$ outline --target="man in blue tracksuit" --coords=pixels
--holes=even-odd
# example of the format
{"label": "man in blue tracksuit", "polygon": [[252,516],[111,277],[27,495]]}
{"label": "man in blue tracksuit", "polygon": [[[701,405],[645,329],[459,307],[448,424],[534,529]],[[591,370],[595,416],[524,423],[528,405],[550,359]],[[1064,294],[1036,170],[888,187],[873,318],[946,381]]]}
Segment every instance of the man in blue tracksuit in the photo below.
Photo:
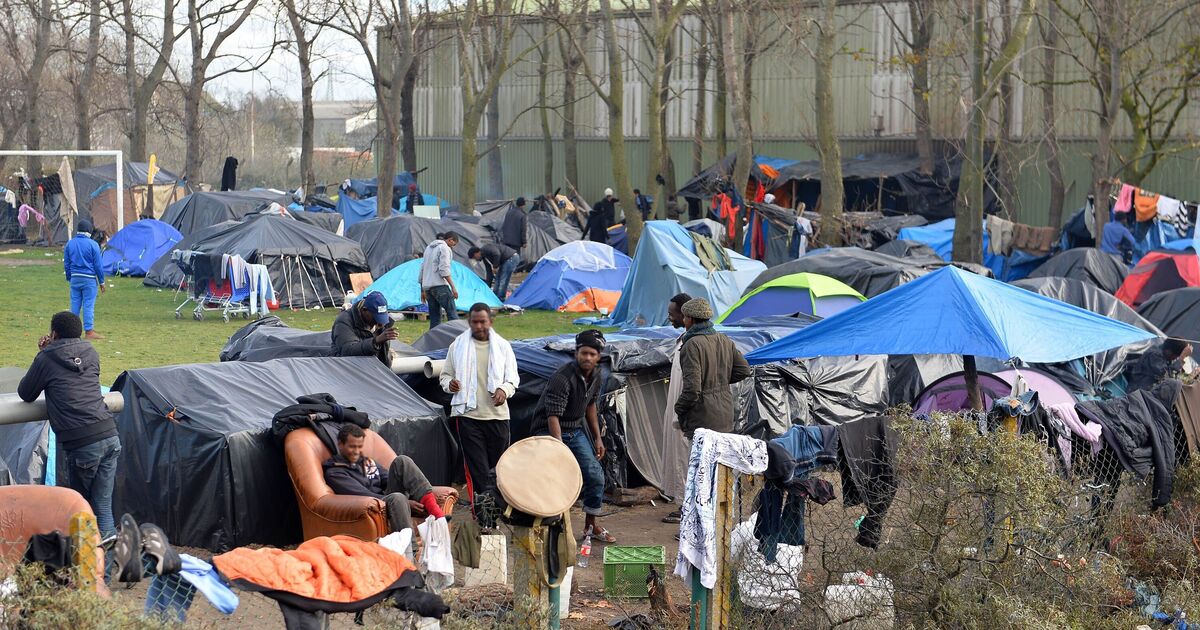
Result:
{"label": "man in blue tracksuit", "polygon": [[86,339],[98,339],[103,338],[94,331],[94,309],[97,293],[105,291],[105,278],[102,264],[100,246],[91,238],[92,224],[88,219],[82,219],[78,222],[75,236],[68,242],[64,249],[64,270],[70,286],[70,307],[72,312],[81,317]]}

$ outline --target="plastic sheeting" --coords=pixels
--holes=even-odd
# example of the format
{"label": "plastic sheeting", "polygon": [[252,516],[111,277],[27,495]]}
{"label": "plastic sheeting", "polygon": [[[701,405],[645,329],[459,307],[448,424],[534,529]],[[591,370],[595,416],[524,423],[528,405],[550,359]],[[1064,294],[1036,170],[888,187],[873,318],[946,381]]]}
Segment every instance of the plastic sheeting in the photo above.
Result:
{"label": "plastic sheeting", "polygon": [[1110,294],[1116,294],[1128,273],[1128,268],[1116,257],[1091,247],[1071,249],[1057,254],[1030,273],[1028,278],[1057,277],[1075,279],[1092,285]]}
{"label": "plastic sheeting", "polygon": [[[522,261],[521,270],[529,269],[551,251],[563,245],[581,240],[584,236],[579,229],[549,212],[533,210],[526,212],[526,244],[520,253]],[[476,204],[475,211],[479,218],[480,225],[492,231],[494,240],[499,241],[498,235],[508,212],[519,212],[514,201],[501,201]]]}
{"label": "plastic sheeting", "polygon": [[1156,326],[1169,336],[1192,341],[1194,345],[1200,341],[1200,288],[1191,287],[1166,291],[1155,295],[1139,307],[1139,314]]}
{"label": "plastic sheeting", "polygon": [[453,474],[456,451],[442,412],[417,396],[374,357],[282,359],[260,363],[235,362],[172,366],[124,372],[113,386],[125,396],[126,408],[116,417],[122,444],[113,512],[132,514],[138,521],[158,523],[175,545],[202,547],[215,552],[249,544],[283,546],[301,542],[301,532],[295,496],[281,450],[270,431],[272,415],[301,395],[324,392],[332,394],[339,402],[369,414],[373,428],[399,453],[411,456],[433,484],[448,484]]}
{"label": "plastic sheeting", "polygon": [[[9,484],[40,484],[44,481],[49,453],[49,422],[45,420],[0,426],[0,481]],[[16,392],[18,383],[27,371],[22,368],[5,367],[0,369],[0,393],[11,394]]]}
{"label": "plastic sheeting", "polygon": [[113,275],[145,276],[153,264],[184,238],[172,225],[153,219],[143,219],[126,226],[110,238],[102,255],[102,263],[106,274]]}
{"label": "plastic sheeting", "polygon": [[494,240],[490,232],[478,225],[446,219],[436,220],[406,215],[400,215],[388,218],[363,221],[347,228],[346,237],[360,243],[369,264],[373,278],[379,278],[392,269],[406,262],[421,258],[425,249],[439,234],[452,231],[460,236],[459,243],[453,250],[455,260],[474,269],[474,264],[467,255],[471,247],[480,247]]}
{"label": "plastic sheeting", "polygon": [[[684,184],[677,192],[677,196],[683,198],[696,198],[701,199],[710,197],[718,192],[718,186],[723,182],[728,182],[732,177],[736,164],[736,154],[730,154],[706,168]],[[759,155],[754,155],[750,171],[750,178],[754,181],[764,184],[770,183],[770,178],[760,169],[760,165],[766,165],[778,171],[784,168],[797,163],[793,160]]]}
{"label": "plastic sheeting", "polygon": [[262,190],[253,191],[195,192],[170,205],[159,219],[170,224],[185,237],[190,236],[202,229],[228,221],[237,221],[274,203],[285,206],[291,202],[291,195]]}
{"label": "plastic sheeting", "polygon": [[[423,259],[409,261],[394,268],[375,281],[363,291],[363,295],[378,290],[387,298],[388,308],[393,311],[405,310],[422,306],[420,276],[420,271]],[[451,276],[460,296],[455,301],[456,310],[466,311],[475,303],[481,302],[493,308],[500,308],[502,304],[485,282],[468,267],[456,261],[451,261]]]}
{"label": "plastic sheeting", "polygon": [[871,298],[911,281],[928,273],[927,269],[910,261],[881,253],[852,247],[813,251],[801,258],[766,270],[753,280],[746,290],[750,291],[771,280],[797,273],[814,273],[834,278],[850,286],[864,296]]}
{"label": "plastic sheeting", "polygon": [[577,241],[556,248],[539,260],[526,278],[512,294],[506,303],[526,309],[558,310],[565,308],[572,299],[581,294],[594,290],[619,293],[626,282],[632,262],[630,258],[606,244],[584,241]]}
{"label": "plastic sheeting", "polygon": [[1152,333],[1010,285],[966,272],[954,267],[946,267],[752,352],[747,357],[753,364],[815,356],[843,356],[859,354],[947,354],[970,355],[1007,359],[1016,357],[1032,363],[1050,363],[1066,361],[1154,337]]}
{"label": "plastic sheeting", "polygon": [[[352,179],[348,180],[350,189],[360,198],[370,197],[374,197],[378,195],[378,178],[371,178],[369,179]],[[404,171],[397,173],[393,180],[393,195],[407,195],[409,185],[416,183],[416,178],[414,174]]]}
{"label": "plastic sheeting", "polygon": [[[242,361],[259,362],[282,358],[307,357],[322,357],[331,355],[331,331],[309,331],[289,327],[277,317],[269,316],[251,322],[233,334],[223,348],[219,357],[221,361]],[[389,343],[392,351],[401,356],[416,356],[421,353],[408,344],[394,340]]]}

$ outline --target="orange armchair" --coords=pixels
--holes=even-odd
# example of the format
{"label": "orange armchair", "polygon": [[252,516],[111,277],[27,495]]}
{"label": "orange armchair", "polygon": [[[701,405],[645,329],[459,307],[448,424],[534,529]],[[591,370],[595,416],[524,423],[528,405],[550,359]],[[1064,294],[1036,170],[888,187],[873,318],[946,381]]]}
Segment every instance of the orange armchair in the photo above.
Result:
{"label": "orange armchair", "polygon": [[[69,533],[72,515],[79,513],[94,514],[89,504],[76,490],[62,487],[34,485],[14,485],[0,488],[0,528],[4,533],[0,540],[0,571],[3,575],[22,561],[29,538],[36,534],[46,534],[58,531],[65,535]],[[104,568],[104,551],[97,546],[96,559],[97,575],[93,576],[93,583],[97,592],[107,596],[108,591],[99,572]],[[98,533],[93,536],[93,543],[99,545],[100,539]]]}
{"label": "orange armchair", "polygon": [[[323,462],[333,456],[331,452],[311,429],[303,428],[291,431],[284,439],[285,460],[296,495],[305,540],[322,536],[349,535],[364,540],[373,541],[390,533],[383,500],[370,497],[335,494],[324,480]],[[364,454],[386,470],[397,456],[394,450],[375,432],[366,429]],[[440,504],[451,508],[458,495],[453,488],[434,486],[434,493]],[[425,508],[415,501],[409,501],[415,521],[426,516]]]}

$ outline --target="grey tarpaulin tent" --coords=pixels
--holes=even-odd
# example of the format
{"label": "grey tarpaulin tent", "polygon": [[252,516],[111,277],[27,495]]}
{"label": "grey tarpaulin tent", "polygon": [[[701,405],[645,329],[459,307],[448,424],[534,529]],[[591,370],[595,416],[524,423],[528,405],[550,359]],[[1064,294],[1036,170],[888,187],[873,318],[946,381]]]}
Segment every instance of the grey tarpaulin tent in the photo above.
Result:
{"label": "grey tarpaulin tent", "polygon": [[247,544],[290,545],[302,540],[298,513],[281,446],[275,442],[270,430],[273,415],[303,394],[330,393],[341,403],[369,414],[373,427],[397,452],[412,457],[434,485],[449,482],[456,453],[441,410],[424,401],[376,359],[369,357],[345,358],[290,358],[259,363],[243,362],[168,366],[124,372],[114,384],[127,403],[116,419],[122,443],[113,512],[131,514],[139,521],[159,524],[174,544],[220,551]]}
{"label": "grey tarpaulin tent", "polygon": [[1116,257],[1091,247],[1085,247],[1066,250],[1054,256],[1030,273],[1029,278],[1058,277],[1076,279],[1092,285],[1110,294],[1114,294],[1119,290],[1129,271],[1128,267]]}
{"label": "grey tarpaulin tent", "polygon": [[[548,212],[537,210],[527,211],[527,243],[520,253],[522,262],[521,269],[525,270],[530,268],[548,252],[567,243],[581,240],[583,236],[580,230],[567,222]],[[495,233],[499,232],[508,213],[520,211],[512,201],[477,203],[474,211],[480,218],[480,224]]]}
{"label": "grey tarpaulin tent", "polygon": [[900,258],[867,250],[846,247],[813,252],[796,260],[770,268],[759,275],[744,291],[749,292],[767,281],[787,275],[804,272],[821,274],[840,280],[868,298],[875,296],[924,275],[927,271],[918,265]]}
{"label": "grey tarpaulin tent", "polygon": [[[248,323],[232,335],[219,355],[220,361],[243,361],[258,362],[282,358],[331,356],[331,334],[329,330],[311,331],[289,327],[277,317],[269,316]],[[416,356],[421,353],[411,346],[394,339],[390,344],[391,349],[399,356]]]}
{"label": "grey tarpaulin tent", "polygon": [[[1,485],[14,484],[39,484],[44,482],[49,451],[48,445],[49,423],[44,420],[40,421],[0,426],[0,479]],[[24,368],[6,367],[0,369],[0,393],[15,393],[19,382],[26,372]]]}
{"label": "grey tarpaulin tent", "polygon": [[227,221],[238,220],[265,207],[274,202],[286,207],[291,201],[291,195],[260,190],[250,191],[195,192],[170,205],[159,219],[174,226],[185,238],[200,230]]}
{"label": "grey tarpaulin tent", "polygon": [[493,239],[490,231],[479,225],[447,219],[436,220],[404,214],[387,218],[364,221],[352,225],[346,232],[346,237],[359,243],[365,253],[373,278],[378,279],[392,269],[406,262],[422,257],[426,246],[435,239],[437,234],[453,231],[460,236],[459,244],[454,250],[455,260],[475,270],[474,262],[466,256],[471,247],[481,247]]}

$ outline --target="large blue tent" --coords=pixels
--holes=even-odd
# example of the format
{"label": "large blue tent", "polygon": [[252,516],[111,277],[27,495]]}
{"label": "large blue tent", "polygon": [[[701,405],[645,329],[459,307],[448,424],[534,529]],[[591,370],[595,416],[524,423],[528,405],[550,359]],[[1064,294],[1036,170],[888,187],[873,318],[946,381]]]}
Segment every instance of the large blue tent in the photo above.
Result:
{"label": "large blue tent", "polygon": [[991,357],[1003,360],[1017,358],[1030,363],[1053,363],[1066,361],[1155,337],[1150,332],[1032,292],[948,266],[887,292],[746,355],[750,363],[765,363],[805,357],[888,354],[947,354]]}
{"label": "large blue tent", "polygon": [[[420,276],[421,259],[409,261],[392,269],[374,282],[364,290],[363,295],[373,291],[380,291],[386,297],[389,309],[394,311],[405,310],[424,306],[421,299]],[[460,296],[455,300],[457,309],[466,312],[474,303],[482,302],[493,308],[498,308],[503,305],[482,279],[467,267],[453,260],[452,264],[451,275]]]}
{"label": "large blue tent", "polygon": [[619,295],[627,279],[632,261],[629,257],[606,244],[589,241],[576,241],[553,249],[542,258],[508,300],[508,304],[527,309],[578,311],[595,311],[600,306],[612,308],[605,300]]}
{"label": "large blue tent", "polygon": [[106,274],[134,276],[145,276],[152,265],[161,257],[171,250],[174,245],[183,239],[182,234],[170,224],[154,219],[142,219],[126,226],[117,232],[110,238],[102,255],[102,263]]}
{"label": "large blue tent", "polygon": [[708,271],[696,253],[696,246],[689,232],[675,221],[650,221],[645,224],[621,297],[615,308],[609,321],[604,324],[624,328],[667,324],[667,303],[671,297],[681,292],[708,299],[716,313],[722,313],[739,301],[743,290],[766,268],[764,264],[727,250],[733,269]]}

